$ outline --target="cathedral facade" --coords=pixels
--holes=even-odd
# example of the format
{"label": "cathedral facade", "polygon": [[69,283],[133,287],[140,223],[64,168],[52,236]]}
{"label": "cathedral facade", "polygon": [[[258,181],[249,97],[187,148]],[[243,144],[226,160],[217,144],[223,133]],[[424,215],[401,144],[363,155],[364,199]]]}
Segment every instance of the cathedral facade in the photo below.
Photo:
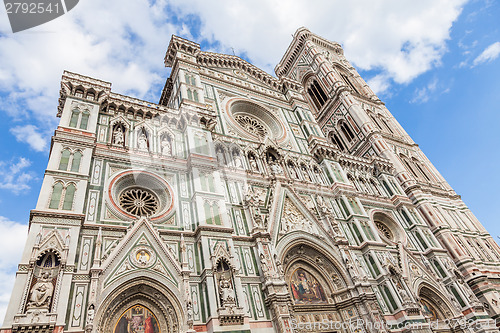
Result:
{"label": "cathedral facade", "polygon": [[1,332],[173,333],[188,332],[495,332],[500,311],[500,248],[344,56],[340,45],[300,28],[272,76],[238,57],[202,51],[198,44],[173,35],[164,62],[172,70],[157,104],[113,93],[108,82],[69,72],[63,73],[57,117],[61,118],[52,140],[50,156],[36,208],[31,211],[28,240],[17,272],[15,285]]}

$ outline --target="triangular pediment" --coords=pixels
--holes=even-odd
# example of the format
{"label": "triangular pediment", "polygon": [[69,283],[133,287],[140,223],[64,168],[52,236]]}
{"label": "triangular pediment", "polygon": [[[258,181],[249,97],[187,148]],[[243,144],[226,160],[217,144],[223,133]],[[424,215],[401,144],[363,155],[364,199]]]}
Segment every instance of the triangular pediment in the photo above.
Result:
{"label": "triangular pediment", "polygon": [[114,282],[138,271],[144,271],[140,275],[160,276],[168,280],[175,285],[179,285],[181,270],[180,264],[178,260],[162,241],[161,237],[146,218],[141,218],[128,232],[126,236],[120,240],[117,246],[113,249],[108,257],[104,262],[102,266],[102,273],[103,289]]}
{"label": "triangular pediment", "polygon": [[[65,247],[65,239],[62,237],[69,237],[69,230],[58,230],[57,228],[54,228],[45,235],[44,236],[40,235],[39,251],[42,252],[49,249],[53,249],[59,251],[61,254]],[[65,234],[61,236],[61,231]]]}
{"label": "triangular pediment", "polygon": [[322,223],[315,215],[316,211],[315,205],[311,197],[308,203],[305,198],[302,198],[289,188],[282,188],[280,195],[275,195],[275,203],[273,209],[278,214],[274,214],[276,217],[271,231],[276,242],[277,242],[286,235],[296,232],[306,233],[322,239],[328,239],[329,236]]}

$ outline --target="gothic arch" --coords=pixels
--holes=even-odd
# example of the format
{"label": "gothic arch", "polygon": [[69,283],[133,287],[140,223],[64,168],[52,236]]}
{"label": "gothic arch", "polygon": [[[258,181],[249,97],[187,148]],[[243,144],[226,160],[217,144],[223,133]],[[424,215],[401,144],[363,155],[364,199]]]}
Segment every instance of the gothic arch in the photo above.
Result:
{"label": "gothic arch", "polygon": [[130,123],[121,115],[110,121],[108,140],[109,144],[115,144],[115,132],[120,128],[122,132],[122,143],[117,146],[128,147],[129,143],[129,133]]}
{"label": "gothic arch", "polygon": [[335,129],[336,130],[331,130],[328,134],[328,138],[329,138],[331,143],[335,144],[341,151],[346,151],[346,147],[347,147],[340,135],[339,135],[337,130]]}
{"label": "gothic arch", "polygon": [[217,160],[220,165],[227,165],[229,160],[228,157],[228,149],[225,144],[221,141],[216,140],[214,143],[214,148],[216,155]]}
{"label": "gothic arch", "polygon": [[313,321],[332,320],[339,317],[341,309],[344,305],[340,302],[347,295],[350,284],[343,269],[338,260],[331,255],[333,251],[328,251],[328,247],[322,249],[318,247],[318,242],[314,243],[304,239],[289,242],[282,254],[282,259],[286,288],[290,296],[291,302],[292,312],[297,320],[302,322]]}
{"label": "gothic arch", "polygon": [[323,87],[316,78],[317,77],[310,75],[306,80],[304,86],[305,91],[306,91],[309,98],[312,102],[318,112],[319,112],[328,101],[328,96]]}
{"label": "gothic arch", "polygon": [[161,333],[178,333],[186,330],[185,325],[187,321],[181,302],[181,297],[176,287],[169,283],[170,285],[165,284],[163,279],[149,277],[141,275],[114,283],[107,288],[108,292],[105,291],[97,301],[97,308],[94,322],[98,332],[103,333],[114,333],[114,327],[124,313],[133,306],[138,306],[145,307],[153,313],[158,321],[158,325]]}
{"label": "gothic arch", "polygon": [[[282,238],[276,246],[276,254],[284,266],[285,272],[290,263],[290,256],[287,261],[287,255],[289,255],[295,250],[301,247],[308,247],[322,256],[338,271],[339,277],[343,282],[345,286],[350,285],[350,279],[348,273],[344,268],[343,261],[339,253],[334,248],[324,241],[310,234],[294,232],[286,235]],[[319,265],[316,261],[314,265]]]}
{"label": "gothic arch", "polygon": [[434,287],[429,284],[429,283],[421,281],[415,288],[417,296],[417,298],[424,316],[429,317],[433,321],[440,320],[440,321],[454,317],[459,313],[449,301],[450,296],[446,296]]}
{"label": "gothic arch", "polygon": [[[158,151],[158,152],[162,154],[164,156],[174,156],[176,155],[175,134],[168,128],[163,128],[158,131],[157,139]],[[168,140],[170,145],[170,149],[168,149],[168,147],[164,142],[164,140]]]}
{"label": "gothic arch", "polygon": [[146,139],[145,145],[147,145],[142,147],[143,150],[147,150],[148,152],[152,152],[154,148],[152,140],[154,131],[151,127],[144,122],[139,123],[135,128],[134,148],[141,149],[141,143],[140,139],[142,140],[143,136],[145,136],[145,141]]}

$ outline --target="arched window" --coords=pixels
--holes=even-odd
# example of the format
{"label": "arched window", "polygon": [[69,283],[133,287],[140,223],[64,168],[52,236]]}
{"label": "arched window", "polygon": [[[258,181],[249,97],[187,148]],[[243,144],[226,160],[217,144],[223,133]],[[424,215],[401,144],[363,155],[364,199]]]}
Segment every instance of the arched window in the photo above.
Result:
{"label": "arched window", "polygon": [[342,133],[349,143],[350,142],[355,138],[355,136],[350,128],[346,122],[342,121],[341,123],[340,121],[340,129]]}
{"label": "arched window", "polygon": [[375,194],[379,195],[383,195],[382,194],[377,183],[376,184],[375,180],[371,179],[370,182],[370,184],[372,188],[375,192]]}
{"label": "arched window", "polygon": [[395,194],[394,193],[388,184],[385,180],[382,180],[382,183],[387,192],[390,198],[391,197]]}
{"label": "arched window", "polygon": [[428,171],[426,167],[421,165],[421,163],[414,158],[413,160],[413,164],[416,165],[417,168],[421,174],[427,181],[431,181],[431,179],[426,171]]}
{"label": "arched window", "polygon": [[334,143],[341,151],[345,151],[346,149],[341,139],[337,134],[334,133],[330,135],[330,138],[333,144]]}
{"label": "arched window", "polygon": [[71,171],[74,172],[78,172],[80,167],[80,163],[82,155],[83,154],[79,151],[78,151],[73,154],[73,158],[71,166]]}
{"label": "arched window", "polygon": [[193,100],[193,98],[192,91],[189,89],[187,89],[187,93],[188,97],[189,100]]}
{"label": "arched window", "polygon": [[64,149],[62,152],[60,161],[58,170],[59,169],[60,170],[66,171],[68,167],[71,153],[70,153],[69,149]]}
{"label": "arched window", "polygon": [[205,201],[204,206],[204,208],[206,223],[209,224],[221,225],[221,220],[219,210],[219,208],[216,202],[212,203],[212,205],[209,201]]}
{"label": "arched window", "polygon": [[71,118],[70,121],[69,126],[72,127],[76,128],[77,126],[78,121],[80,113],[78,109],[74,109],[72,112]]}
{"label": "arched window", "polygon": [[75,184],[70,184],[66,189],[63,204],[62,210],[71,210],[72,208],[74,197],[75,192],[76,188],[74,185]]}
{"label": "arched window", "polygon": [[400,155],[401,160],[402,160],[405,165],[407,169],[416,179],[420,179],[421,178],[417,172],[413,164],[414,163],[411,163],[406,156],[402,155]]}
{"label": "arched window", "polygon": [[52,195],[51,198],[49,206],[49,208],[54,209],[58,209],[62,193],[63,188],[63,184],[59,182],[57,182],[53,187]]}
{"label": "arched window", "polygon": [[357,182],[351,174],[347,174],[347,177],[349,181],[353,184],[358,192],[361,192],[361,190],[358,183]]}
{"label": "arched window", "polygon": [[377,117],[370,113],[368,113],[370,117],[376,126],[380,129],[382,129],[382,127],[377,118]]}
{"label": "arched window", "polygon": [[387,122],[383,117],[380,117],[380,119],[386,130],[391,133],[394,134],[393,130],[391,128]]}
{"label": "arched window", "polygon": [[340,73],[341,76],[345,83],[350,87],[358,94],[359,94],[359,92],[355,86],[351,81],[348,76],[343,73]]}
{"label": "arched window", "polygon": [[85,130],[87,130],[88,122],[90,114],[88,111],[84,111],[82,114],[80,122],[80,124],[79,128]]}
{"label": "arched window", "polygon": [[84,91],[83,89],[76,89],[75,94],[76,97],[83,97]]}
{"label": "arched window", "polygon": [[195,90],[194,89],[193,96],[195,102],[199,102],[198,92]]}
{"label": "arched window", "polygon": [[325,104],[328,98],[327,97],[321,86],[320,86],[316,80],[313,80],[312,84],[311,84],[307,90],[307,91],[309,95],[313,101],[317,109],[320,110]]}
{"label": "arched window", "polygon": [[86,110],[82,111],[77,108],[74,108],[72,112],[69,124],[69,127],[82,129],[83,130],[87,130],[90,114],[89,110]]}
{"label": "arched window", "polygon": [[65,187],[63,185],[59,180],[53,187],[51,198],[49,205],[49,209],[53,209],[72,210],[73,203],[76,190],[76,186],[72,183]]}
{"label": "arched window", "polygon": [[74,172],[78,172],[79,170],[82,154],[80,151],[74,152],[76,153],[71,153],[69,149],[64,149],[61,154],[61,156],[58,170],[66,171],[68,170],[68,166],[71,165],[70,170],[70,171]]}

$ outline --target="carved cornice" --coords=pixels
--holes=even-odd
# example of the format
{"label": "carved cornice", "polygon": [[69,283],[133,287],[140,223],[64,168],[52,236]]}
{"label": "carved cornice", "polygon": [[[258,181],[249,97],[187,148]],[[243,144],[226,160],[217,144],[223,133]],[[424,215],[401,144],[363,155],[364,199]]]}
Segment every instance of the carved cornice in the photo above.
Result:
{"label": "carved cornice", "polygon": [[339,55],[343,55],[343,50],[340,44],[333,42],[314,34],[304,27],[300,27],[295,33],[292,41],[278,65],[275,67],[275,71],[278,77],[287,76],[292,68],[293,64],[297,61],[298,57],[300,54],[307,41],[310,40],[314,43],[326,49],[330,50]]}
{"label": "carved cornice", "polygon": [[60,212],[58,211],[54,212],[35,210],[31,210],[30,215],[30,228],[32,223],[52,224],[61,225],[68,225],[79,226],[83,223],[85,216],[84,214],[78,214],[67,212]]}
{"label": "carved cornice", "polygon": [[262,70],[237,56],[208,52],[199,52],[197,55],[197,60],[198,64],[208,67],[230,68],[243,70],[244,72],[248,74],[267,85],[273,88],[282,91],[282,84],[279,80]]}
{"label": "carved cornice", "polygon": [[200,50],[200,45],[194,42],[185,39],[175,35],[172,35],[164,60],[165,66],[168,67],[172,67],[178,51],[181,51],[190,55],[195,56]]}

